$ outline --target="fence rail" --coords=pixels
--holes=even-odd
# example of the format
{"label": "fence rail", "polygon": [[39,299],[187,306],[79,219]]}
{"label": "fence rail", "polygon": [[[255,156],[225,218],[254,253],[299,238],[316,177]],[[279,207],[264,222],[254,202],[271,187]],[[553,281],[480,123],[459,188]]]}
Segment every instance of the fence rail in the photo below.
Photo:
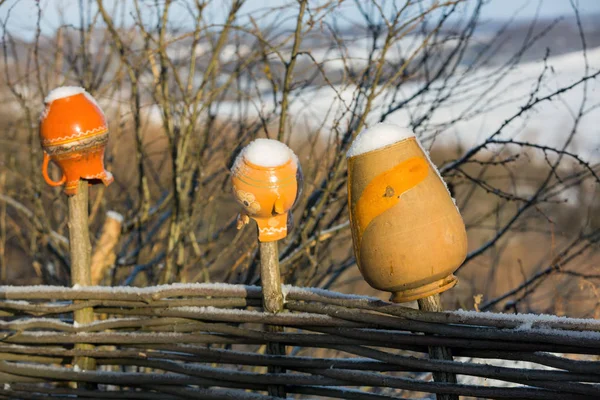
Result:
{"label": "fence rail", "polygon": [[[0,287],[0,384],[0,398],[23,399],[57,398],[110,399],[271,399],[266,393],[269,386],[281,385],[289,397],[359,399],[421,398],[426,394],[454,394],[484,398],[557,399],[600,399],[600,321],[591,319],[571,319],[562,317],[464,312],[423,312],[375,299],[309,288],[285,287],[285,312],[277,314],[262,312],[260,287],[220,284],[175,284],[148,288],[110,287],[65,288],[48,286]],[[477,384],[431,382],[431,372],[453,372],[461,377],[478,377]],[[428,346],[451,347],[455,361],[428,359]],[[92,307],[95,317],[94,323],[82,325],[73,322],[73,310]],[[73,357],[91,357],[96,360],[97,370],[84,371],[72,365]],[[275,343],[287,346],[287,355],[265,355],[266,345]],[[529,362],[532,367],[497,366],[498,360]],[[93,349],[74,348],[80,343],[93,344]],[[267,373],[269,367],[279,367],[280,373]],[[268,329],[269,325],[281,326],[280,331]]]}

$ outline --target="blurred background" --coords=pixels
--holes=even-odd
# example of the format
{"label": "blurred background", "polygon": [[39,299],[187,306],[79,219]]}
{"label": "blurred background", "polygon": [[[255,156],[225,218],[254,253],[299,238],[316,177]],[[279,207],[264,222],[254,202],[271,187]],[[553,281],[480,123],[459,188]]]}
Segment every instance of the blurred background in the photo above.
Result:
{"label": "blurred background", "polygon": [[173,282],[203,282],[258,283],[258,253],[254,223],[237,232],[234,220],[239,210],[231,194],[228,170],[240,149],[259,136],[283,140],[297,152],[305,175],[303,196],[294,210],[295,227],[279,246],[284,283],[386,297],[390,295],[370,288],[362,279],[353,258],[348,221],[345,154],[356,134],[377,122],[386,121],[413,129],[442,173],[462,213],[469,235],[469,256],[457,273],[460,283],[442,296],[445,307],[513,312],[541,312],[582,317],[600,317],[600,127],[600,1],[439,0],[401,1],[328,0],[218,1],[188,0],[0,0],[1,43],[0,72],[0,282],[13,285],[38,284],[69,285],[69,265],[66,199],[59,188],[48,188],[41,176],[42,153],[37,131],[44,98],[52,88],[64,85],[81,86],[94,95],[107,115],[111,132],[105,163],[117,180],[109,187],[93,186],[90,198],[90,221],[96,284],[145,286]]}

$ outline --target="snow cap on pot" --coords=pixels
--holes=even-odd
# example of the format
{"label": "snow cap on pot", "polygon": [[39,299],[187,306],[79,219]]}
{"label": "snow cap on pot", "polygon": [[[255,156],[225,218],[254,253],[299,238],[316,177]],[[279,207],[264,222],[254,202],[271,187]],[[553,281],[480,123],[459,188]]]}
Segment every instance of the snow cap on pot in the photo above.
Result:
{"label": "snow cap on pot", "polygon": [[291,149],[283,143],[276,140],[266,139],[256,139],[244,148],[237,157],[231,170],[232,174],[232,182],[235,199],[244,208],[238,218],[238,230],[248,223],[250,218],[254,219],[258,224],[259,241],[264,242],[275,241],[286,237],[291,221],[290,211],[300,194],[302,183],[302,172],[297,157]]}
{"label": "snow cap on pot", "polygon": [[430,296],[444,291],[454,286],[457,280],[453,273],[466,258],[467,240],[464,223],[443,180],[412,131],[392,124],[380,123],[362,132],[357,136],[347,154],[348,170],[348,200],[354,252],[358,267],[366,281],[376,289],[392,292],[392,300],[396,302],[406,302]]}
{"label": "snow cap on pot", "polygon": [[[78,182],[82,179],[87,180],[90,184],[103,183],[108,186],[113,180],[112,174],[105,170],[103,161],[106,144],[108,140],[108,129],[106,119],[103,112],[93,97],[80,87],[65,86],[52,90],[45,99],[45,107],[40,118],[40,139],[44,154],[42,173],[45,180],[50,186],[58,186],[65,185],[64,192],[68,195],[76,195]],[[58,181],[53,181],[48,174],[48,165],[51,159],[61,168],[62,176]]]}

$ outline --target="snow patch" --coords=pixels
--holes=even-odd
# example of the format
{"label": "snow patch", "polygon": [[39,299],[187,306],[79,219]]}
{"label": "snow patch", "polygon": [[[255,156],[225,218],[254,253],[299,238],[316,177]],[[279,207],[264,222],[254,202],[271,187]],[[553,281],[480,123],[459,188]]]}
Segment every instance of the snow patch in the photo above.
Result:
{"label": "snow patch", "polygon": [[292,295],[292,298],[296,294],[313,294],[320,295],[326,297],[338,299],[360,300],[373,301],[381,301],[381,299],[374,297],[362,295],[348,294],[337,292],[319,288],[309,287],[299,287],[286,284],[282,284],[282,291],[285,296]]}
{"label": "snow patch", "polygon": [[[454,357],[455,361],[471,363],[479,363],[484,365],[508,368],[514,368],[532,370],[542,370],[549,371],[558,369],[527,361],[495,359],[481,359],[466,357]],[[474,375],[457,375],[458,384],[503,387],[517,387],[522,386],[513,382],[475,376]]]}
{"label": "snow patch", "polygon": [[531,321],[527,322],[526,322],[520,325],[516,328],[515,327],[515,331],[528,331],[532,329],[533,322]]}
{"label": "snow patch", "polygon": [[121,214],[115,211],[109,210],[111,211],[107,211],[106,216],[108,218],[113,219],[120,223],[122,223],[124,220],[124,216]]}
{"label": "snow patch", "polygon": [[[171,307],[170,310],[174,311],[194,313],[195,314],[202,314],[208,316],[212,315],[215,316],[225,315],[236,316],[253,316],[262,317],[275,315],[271,313],[262,311],[241,309],[233,309],[219,308],[211,306],[197,307],[199,306],[182,306],[180,307]],[[329,321],[333,318],[327,315],[307,313],[278,313],[276,317],[287,319],[295,319],[299,318],[303,319]]]}
{"label": "snow patch", "polygon": [[[539,329],[527,327],[527,324],[519,326],[516,330],[520,330],[529,333],[533,335],[537,334],[546,335],[557,337],[561,337],[579,340],[587,340],[592,341],[597,343],[600,339],[600,332],[592,331],[585,331],[567,330],[548,328],[539,328]],[[585,342],[581,344],[585,346]]]}
{"label": "snow patch", "polygon": [[395,124],[383,123],[379,123],[368,129],[364,129],[354,140],[346,155],[348,158],[353,157],[372,151],[379,149],[398,142],[416,136],[410,129],[401,127]]}
{"label": "snow patch", "polygon": [[429,151],[426,150],[421,143],[417,137],[416,141],[426,158],[429,164],[440,180],[441,180],[445,187],[452,200],[455,207],[459,213],[460,215],[460,211],[457,204],[456,200],[453,198],[451,193],[447,185],[447,184],[441,175],[437,167],[430,158]]}
{"label": "snow patch", "polygon": [[297,163],[297,158],[293,152],[288,146],[281,142],[276,140],[260,138],[253,141],[242,150],[236,159],[233,168],[235,169],[243,159],[245,159],[253,164],[264,167],[276,167],[286,164],[293,157]]}
{"label": "snow patch", "polygon": [[[248,293],[260,293],[260,287],[248,285],[237,285],[225,283],[174,283],[170,284],[148,287],[118,286],[119,287],[96,286],[83,286],[76,284],[70,287],[44,285],[24,286],[0,286],[0,293],[5,293],[14,295],[22,293],[30,294],[34,293],[42,295],[49,293],[61,292],[66,293],[73,291],[80,293],[101,293],[124,294],[147,295],[159,294],[163,291],[179,290],[200,291],[204,290],[213,292],[226,291],[230,291],[244,295]],[[211,297],[217,293],[210,293]],[[190,295],[194,295],[198,293],[190,293]]]}
{"label": "snow patch", "polygon": [[[69,97],[86,92],[84,88],[75,86],[62,86],[64,87],[59,87],[52,90],[46,97],[44,101],[47,104],[51,103],[56,100],[64,98]],[[95,100],[92,101],[96,104]]]}
{"label": "snow patch", "polygon": [[91,102],[103,113],[102,109],[96,100],[92,95],[85,91],[83,93],[87,99]]}
{"label": "snow patch", "polygon": [[521,324],[519,328],[522,330],[530,330],[533,325],[542,325],[545,323],[559,323],[579,325],[584,324],[592,326],[597,326],[600,331],[600,321],[590,318],[574,318],[558,316],[546,314],[507,314],[487,312],[482,312],[462,310],[458,310],[456,311],[450,311],[449,313],[461,316],[469,317],[484,318],[492,320],[520,323]]}

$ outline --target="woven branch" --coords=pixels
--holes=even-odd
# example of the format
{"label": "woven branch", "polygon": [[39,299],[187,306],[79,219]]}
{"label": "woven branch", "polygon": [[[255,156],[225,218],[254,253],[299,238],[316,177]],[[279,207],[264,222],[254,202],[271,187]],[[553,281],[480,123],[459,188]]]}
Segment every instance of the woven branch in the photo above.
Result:
{"label": "woven branch", "polygon": [[[269,386],[282,385],[289,394],[368,400],[419,397],[419,393],[440,393],[489,398],[560,399],[600,398],[600,363],[592,356],[600,354],[600,322],[595,320],[466,312],[422,312],[368,297],[348,295],[316,289],[284,286],[285,312],[274,314],[261,310],[261,292],[259,287],[221,284],[175,284],[146,288],[117,287],[0,287],[0,383],[5,383],[0,398],[41,398],[51,394],[58,397],[163,399],[208,398],[270,399],[266,392]],[[481,385],[430,382],[432,372],[445,372],[482,379]],[[429,360],[427,353],[430,346],[447,346],[459,360]],[[97,370],[83,371],[72,366],[73,358],[92,357],[98,364]],[[87,324],[74,323],[73,312],[84,308],[93,310],[95,321]],[[269,355],[264,352],[269,342],[288,345],[288,355]],[[65,387],[64,382],[91,383],[98,385],[98,391]],[[487,365],[486,359],[507,360],[505,366]],[[524,369],[509,363],[523,360],[534,366]],[[505,383],[497,386],[485,384],[485,378]],[[284,331],[270,331],[268,325],[282,326]],[[278,368],[286,373],[267,373],[267,368]],[[90,349],[74,347],[82,343],[95,345]]]}

